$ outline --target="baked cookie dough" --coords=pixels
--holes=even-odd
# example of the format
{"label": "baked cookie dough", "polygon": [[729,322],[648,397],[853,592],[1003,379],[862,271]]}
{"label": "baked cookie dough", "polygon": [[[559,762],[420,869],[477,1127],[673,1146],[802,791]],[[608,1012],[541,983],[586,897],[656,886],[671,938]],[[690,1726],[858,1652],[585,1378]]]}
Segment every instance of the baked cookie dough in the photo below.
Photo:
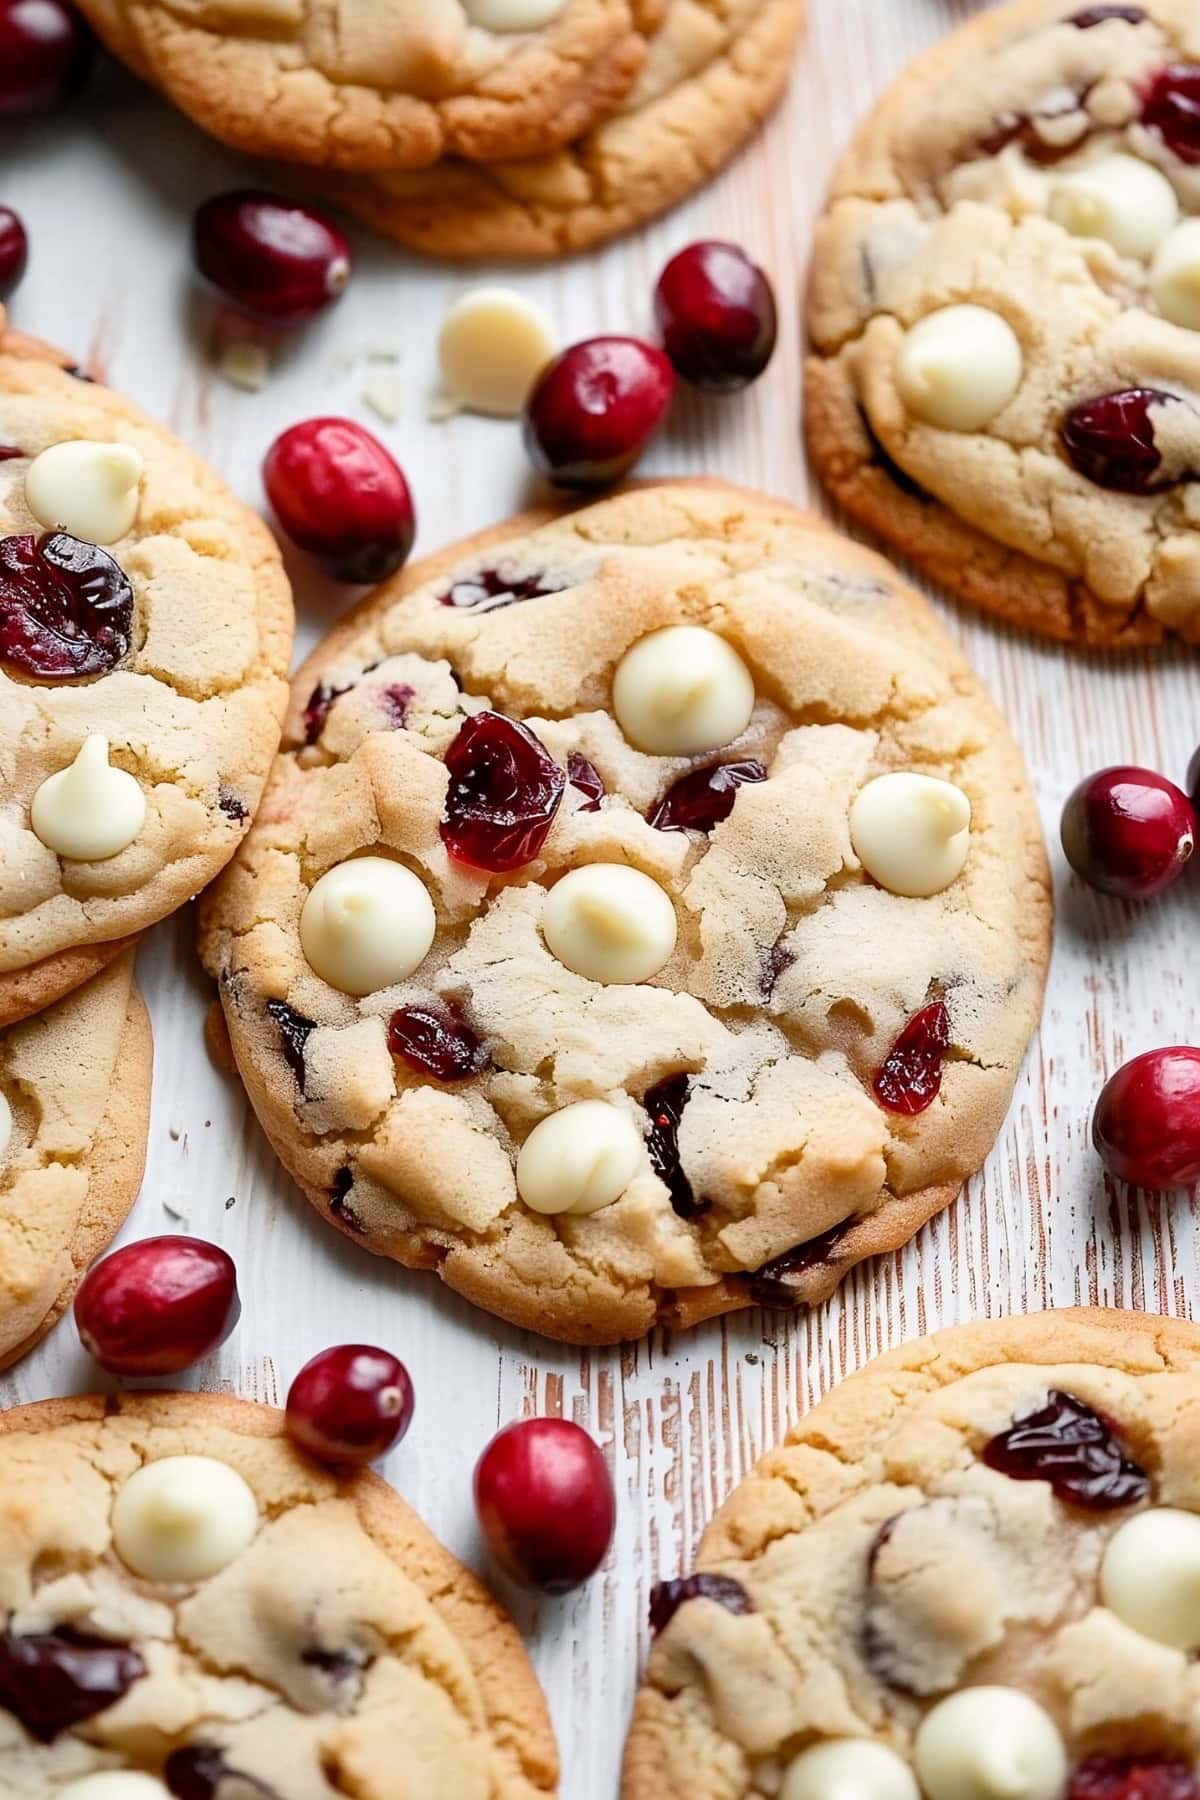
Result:
{"label": "baked cookie dough", "polygon": [[247,827],[278,740],[292,632],[291,600],[279,553],[267,529],[200,461],[124,399],[61,367],[56,353],[5,329],[0,308],[0,1026],[39,1010],[104,967],[144,929],[194,895],[225,864]]}
{"label": "baked cookie dough", "polygon": [[1200,1636],[1195,1570],[1200,1552],[1200,1462],[1195,1451],[1200,1385],[1200,1329],[1183,1322],[1121,1311],[1073,1310],[959,1327],[899,1348],[838,1387],[739,1485],[703,1535],[695,1574],[659,1585],[650,1600],[654,1639],[627,1746],[621,1800],[813,1800],[836,1793],[886,1800],[1131,1800],[1136,1796],[1194,1797],[1200,1738],[1195,1652]]}
{"label": "baked cookie dough", "polygon": [[118,1792],[146,1800],[246,1795],[248,1800],[395,1800],[546,1800],[556,1792],[557,1757],[544,1701],[515,1628],[481,1585],[437,1542],[397,1493],[372,1472],[341,1477],[302,1456],[288,1441],[280,1412],[222,1395],[173,1393],[63,1399],[0,1413],[0,1787],[9,1800],[104,1800],[111,1784],[87,1780],[105,1771],[137,1772]]}
{"label": "baked cookie dough", "polygon": [[1200,19],[1191,0],[1088,5],[1081,0],[1018,0],[977,17],[912,66],[859,130],[840,168],[814,242],[809,310],[812,351],[806,374],[806,435],[819,474],[845,509],[957,595],[1037,633],[1101,648],[1153,643],[1173,632],[1200,643]]}
{"label": "baked cookie dough", "polygon": [[982,1163],[999,1129],[1040,1004],[1052,912],[1044,853],[1021,759],[1002,721],[924,603],[884,562],[785,504],[714,482],[647,485],[565,515],[529,514],[429,559],[371,595],[302,667],[259,821],[201,910],[200,951],[218,983],[238,1067],[273,1147],[321,1215],[372,1251],[430,1270],[483,1308],[565,1342],[608,1343],[757,1302],[780,1305],[823,1299],[859,1258],[902,1244]]}

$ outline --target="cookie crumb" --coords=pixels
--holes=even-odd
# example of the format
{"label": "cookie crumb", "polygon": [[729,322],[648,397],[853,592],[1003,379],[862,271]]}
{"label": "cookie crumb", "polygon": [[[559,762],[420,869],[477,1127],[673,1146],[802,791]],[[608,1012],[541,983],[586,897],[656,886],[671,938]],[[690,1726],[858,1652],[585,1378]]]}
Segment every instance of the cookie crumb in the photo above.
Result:
{"label": "cookie crumb", "polygon": [[247,392],[260,392],[265,388],[270,372],[270,362],[266,351],[261,345],[239,340],[224,345],[220,353],[218,364],[221,374],[233,385]]}
{"label": "cookie crumb", "polygon": [[386,423],[395,423],[401,416],[403,409],[404,388],[400,377],[396,374],[381,374],[372,378],[362,389],[361,398]]}

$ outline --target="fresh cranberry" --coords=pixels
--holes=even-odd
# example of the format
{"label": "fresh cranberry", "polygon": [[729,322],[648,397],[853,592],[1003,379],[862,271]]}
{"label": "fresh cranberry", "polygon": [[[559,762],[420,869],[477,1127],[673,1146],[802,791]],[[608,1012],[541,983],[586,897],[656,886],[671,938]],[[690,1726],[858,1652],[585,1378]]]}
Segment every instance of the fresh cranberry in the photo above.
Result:
{"label": "fresh cranberry", "polygon": [[647,815],[649,825],[663,831],[695,830],[709,833],[732,812],[739,786],[760,783],[768,777],[765,767],[758,760],[749,759],[696,769],[677,780],[655,804]]}
{"label": "fresh cranberry", "polygon": [[364,1464],[378,1458],[403,1438],[411,1422],[414,1400],[411,1380],[402,1362],[386,1351],[362,1344],[334,1346],[313,1357],[296,1375],[286,1401],[286,1425],[293,1440],[310,1455],[330,1462]]}
{"label": "fresh cranberry", "polygon": [[559,486],[587,489],[613,484],[632,468],[666,414],[676,382],[671,363],[662,351],[633,337],[597,337],[572,346],[553,360],[537,380],[526,404],[523,430],[526,450],[537,471]]}
{"label": "fresh cranberry", "polygon": [[1110,1175],[1147,1190],[1189,1188],[1200,1182],[1200,1048],[1176,1046],[1143,1053],[1120,1067],[1103,1088],[1093,1116],[1092,1139]]}
{"label": "fresh cranberry", "polygon": [[576,810],[581,812],[594,813],[600,811],[600,804],[607,791],[602,776],[592,763],[580,753],[572,751],[568,757],[568,780],[570,785],[585,796],[585,803]]}
{"label": "fresh cranberry", "polygon": [[6,301],[16,289],[25,274],[28,257],[28,241],[24,226],[18,214],[11,208],[0,205],[0,301]]}
{"label": "fresh cranberry", "polygon": [[279,1028],[284,1056],[296,1079],[300,1092],[304,1094],[306,1077],[305,1052],[308,1039],[316,1028],[316,1022],[301,1014],[280,999],[267,999],[264,1010]]}
{"label": "fresh cranberry", "polygon": [[919,1011],[903,1028],[873,1079],[873,1091],[881,1106],[890,1111],[905,1116],[915,1116],[926,1110],[938,1096],[942,1081],[944,1058],[950,1043],[949,1015],[944,1002],[937,1001]]}
{"label": "fresh cranberry", "polygon": [[46,1744],[120,1700],[147,1671],[141,1655],[128,1646],[92,1637],[65,1626],[46,1632],[18,1635],[11,1633],[0,1634],[0,1707],[13,1714],[36,1741]]}
{"label": "fresh cranberry", "polygon": [[728,393],[745,387],[763,373],[774,351],[777,332],[776,306],[771,284],[762,269],[736,244],[710,240],[694,243],[677,254],[664,268],[655,292],[655,317],[668,355],[677,373],[692,385],[708,392]]}
{"label": "fresh cranberry", "polygon": [[172,1374],[185,1370],[225,1341],[241,1316],[235,1266],[225,1251],[201,1239],[167,1234],[134,1243],[97,1262],[80,1287],[74,1301],[75,1320],[84,1348],[109,1372],[127,1377]]}
{"label": "fresh cranberry", "polygon": [[79,541],[62,531],[40,537],[17,536],[0,539],[0,660],[35,678],[61,680],[110,672],[129,650],[133,616],[133,593],[128,579],[113,558],[97,546]]}
{"label": "fresh cranberry", "polygon": [[529,727],[502,714],[486,711],[469,716],[444,755],[450,780],[439,831],[451,856],[474,867],[493,872],[507,872],[527,864],[538,855],[553,822],[567,782],[564,773]]}
{"label": "fresh cranberry", "polygon": [[440,604],[451,607],[479,611],[498,610],[525,600],[562,592],[570,583],[538,572],[522,577],[505,576],[493,568],[485,568],[467,576],[458,578],[439,597]]}
{"label": "fresh cranberry", "polygon": [[297,545],[315,556],[330,577],[348,583],[377,583],[395,572],[407,560],[415,534],[415,510],[404,472],[383,444],[363,427],[347,419],[325,417],[297,424],[275,439],[264,460],[263,475],[268,498],[285,533]]}
{"label": "fresh cranberry", "polygon": [[1196,814],[1187,796],[1174,784],[1150,770],[1124,765],[1107,768],[1083,780],[1067,800],[1061,823],[1062,845],[1071,867],[1091,886],[1106,894],[1128,899],[1145,899],[1163,891],[1181,876],[1195,849],[1198,829]]}
{"label": "fresh cranberry", "polygon": [[1017,1481],[1039,1480],[1048,1482],[1058,1500],[1092,1511],[1108,1511],[1132,1505],[1148,1496],[1150,1485],[1146,1472],[1128,1457],[1112,1423],[1076,1397],[1061,1391],[1051,1391],[1047,1405],[991,1439],[983,1449],[983,1461],[991,1468]]}
{"label": "fresh cranberry", "polygon": [[178,1800],[225,1800],[226,1795],[232,1800],[280,1800],[276,1790],[231,1765],[218,1747],[195,1745],[177,1749],[168,1756],[163,1771],[163,1778],[170,1793]]}
{"label": "fresh cranberry", "polygon": [[1091,29],[1109,21],[1117,20],[1133,24],[1143,23],[1147,15],[1140,7],[1121,4],[1103,4],[1088,7],[1070,16],[1065,22],[1081,30]]}
{"label": "fresh cranberry", "polygon": [[1172,484],[1170,478],[1159,479],[1163,459],[1157,445],[1151,408],[1178,404],[1178,397],[1159,389],[1136,388],[1105,394],[1075,406],[1067,415],[1060,432],[1063,448],[1078,471],[1096,485],[1107,490],[1143,495]]}
{"label": "fresh cranberry", "polygon": [[414,1003],[398,1008],[388,1022],[388,1046],[390,1051],[419,1072],[444,1082],[460,1082],[478,1074],[489,1065],[489,1055],[476,1034],[457,1011],[447,1006]]}
{"label": "fresh cranberry", "polygon": [[309,320],[339,298],[351,277],[350,245],[338,226],[308,207],[271,193],[254,190],[234,190],[209,199],[198,208],[193,219],[193,256],[200,273],[242,312],[278,325],[294,326]]}
{"label": "fresh cranberry", "polygon": [[37,113],[58,103],[81,85],[90,67],[94,50],[94,39],[74,8],[59,0],[0,0],[0,119]]}
{"label": "fresh cranberry", "polygon": [[1193,64],[1177,64],[1163,67],[1153,79],[1146,93],[1142,113],[1142,124],[1160,135],[1166,146],[1183,162],[1194,165],[1200,162],[1200,67]]}
{"label": "fresh cranberry", "polygon": [[679,1217],[690,1218],[698,1209],[692,1186],[682,1167],[678,1143],[678,1133],[690,1090],[690,1078],[685,1072],[666,1078],[645,1094],[643,1105],[650,1118],[647,1146],[651,1167],[668,1188],[673,1208]]}
{"label": "fresh cranberry", "polygon": [[476,1508],[485,1539],[495,1559],[514,1580],[558,1595],[585,1582],[603,1562],[612,1537],[615,1515],[615,1496],[605,1461],[595,1442],[577,1424],[552,1417],[516,1421],[494,1437],[479,1460],[474,1479]]}
{"label": "fresh cranberry", "polygon": [[1116,1757],[1098,1754],[1087,1758],[1072,1771],[1065,1800],[1200,1800],[1200,1776],[1190,1763],[1153,1756]]}
{"label": "fresh cranberry", "polygon": [[818,1236],[796,1246],[765,1264],[747,1277],[747,1290],[755,1304],[770,1309],[793,1307],[797,1304],[799,1295],[797,1284],[787,1278],[831,1262],[834,1251],[853,1226],[854,1219],[846,1219]]}
{"label": "fresh cranberry", "polygon": [[649,1606],[649,1622],[651,1634],[656,1636],[666,1629],[681,1605],[696,1599],[706,1599],[737,1615],[747,1615],[755,1610],[749,1595],[741,1583],[734,1578],[720,1574],[700,1572],[687,1577],[656,1583],[651,1592]]}

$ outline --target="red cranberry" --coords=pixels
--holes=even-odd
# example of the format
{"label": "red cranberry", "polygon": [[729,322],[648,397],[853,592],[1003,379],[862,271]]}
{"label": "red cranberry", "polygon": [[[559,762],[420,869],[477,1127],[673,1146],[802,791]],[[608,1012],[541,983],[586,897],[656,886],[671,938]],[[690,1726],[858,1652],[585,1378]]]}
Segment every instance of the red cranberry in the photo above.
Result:
{"label": "red cranberry", "polygon": [[415,534],[415,512],[409,487],[401,468],[384,445],[362,426],[342,418],[317,418],[293,426],[275,440],[264,459],[263,474],[268,498],[287,537],[314,556],[334,579],[350,583],[376,583],[394,573],[407,560]]}
{"label": "red cranberry", "polygon": [[568,778],[570,785],[585,796],[585,803],[576,810],[587,813],[594,813],[600,811],[600,804],[607,791],[602,777],[591,761],[573,750],[568,757]]}
{"label": "red cranberry", "polygon": [[304,1094],[306,1077],[305,1052],[308,1039],[316,1028],[316,1022],[301,1014],[280,999],[267,999],[264,1010],[279,1028],[284,1056],[296,1079],[300,1092]]}
{"label": "red cranberry", "polygon": [[747,1290],[755,1304],[770,1309],[794,1307],[799,1299],[798,1285],[787,1278],[831,1262],[834,1251],[856,1222],[851,1218],[839,1223],[818,1236],[796,1246],[752,1272],[747,1276]]}
{"label": "red cranberry", "polygon": [[94,50],[94,39],[73,7],[60,0],[0,0],[0,118],[20,116],[43,111],[76,90],[88,73]]}
{"label": "red cranberry", "polygon": [[1193,1186],[1200,1181],[1200,1048],[1177,1046],[1144,1053],[1126,1063],[1110,1078],[1101,1093],[1093,1116],[1092,1139],[1111,1176],[1150,1191]]}
{"label": "red cranberry", "polygon": [[167,1234],[133,1243],[96,1263],[79,1288],[74,1303],[75,1321],[85,1349],[109,1372],[127,1377],[181,1373],[225,1341],[241,1313],[234,1263],[224,1250],[202,1239]]}
{"label": "red cranberry", "polygon": [[474,1482],[476,1508],[484,1536],[495,1559],[514,1580],[558,1595],[587,1580],[602,1564],[612,1538],[616,1501],[605,1461],[595,1442],[577,1424],[561,1419],[537,1418],[516,1422],[500,1432],[486,1448],[476,1468]]}
{"label": "red cranberry", "polygon": [[38,679],[61,680],[110,672],[130,648],[134,595],[122,568],[104,550],[58,531],[39,538],[19,536],[0,539],[0,660]]}
{"label": "red cranberry", "polygon": [[692,771],[675,782],[647,814],[648,824],[662,831],[696,830],[707,833],[730,815],[735,802],[737,790],[741,785],[761,783],[768,777],[763,763],[749,759],[743,761],[712,765]]}
{"label": "red cranberry", "polygon": [[305,706],[303,716],[306,745],[313,745],[319,740],[335,701],[350,690],[353,684],[341,687],[322,683],[313,689]]}
{"label": "red cranberry", "polygon": [[295,1442],[310,1455],[330,1462],[364,1464],[378,1458],[403,1438],[411,1423],[414,1401],[412,1383],[404,1365],[390,1353],[368,1345],[355,1344],[332,1347],[315,1356],[299,1371],[289,1391],[286,1406],[287,1429]]}
{"label": "red cranberry", "polygon": [[1158,133],[1167,147],[1182,161],[1188,164],[1200,164],[1200,67],[1190,64],[1167,65],[1157,73],[1146,92],[1141,120],[1150,129]]}
{"label": "red cranberry", "polygon": [[730,1613],[741,1616],[751,1613],[755,1610],[749,1595],[741,1583],[734,1578],[720,1574],[701,1572],[688,1577],[660,1582],[652,1588],[649,1605],[649,1621],[651,1634],[657,1636],[666,1628],[681,1605],[693,1600],[703,1598],[721,1606]]}
{"label": "red cranberry", "polygon": [[1061,827],[1062,844],[1071,867],[1091,886],[1106,894],[1128,899],[1145,899],[1165,890],[1181,876],[1196,847],[1197,817],[1188,797],[1174,784],[1150,770],[1128,766],[1114,766],[1088,777],[1075,789],[1064,808]]}
{"label": "red cranberry", "polygon": [[664,268],[655,292],[655,317],[668,355],[677,373],[692,385],[709,392],[726,393],[745,387],[763,373],[774,351],[777,331],[776,305],[771,285],[765,274],[738,245],[718,241],[700,241],[679,252]]}
{"label": "red cranberry", "polygon": [[1078,471],[1095,484],[1107,490],[1143,495],[1172,482],[1159,479],[1162,457],[1157,445],[1151,408],[1178,404],[1178,397],[1159,389],[1136,388],[1102,395],[1076,406],[1068,413],[1061,429],[1061,440],[1066,453]]}
{"label": "red cranberry", "polygon": [[6,301],[16,289],[25,274],[28,257],[28,240],[21,218],[12,208],[0,205],[0,301]]}
{"label": "red cranberry", "polygon": [[1114,1757],[1098,1754],[1086,1758],[1071,1774],[1065,1800],[1200,1800],[1200,1776],[1190,1763],[1151,1756]]}
{"label": "red cranberry", "polygon": [[312,318],[340,296],[351,277],[350,245],[338,226],[309,208],[274,194],[253,190],[236,190],[213,197],[198,208],[193,219],[193,256],[200,273],[243,312],[271,323],[292,327]]}
{"label": "red cranberry", "polygon": [[1132,24],[1142,23],[1147,16],[1141,7],[1122,4],[1101,4],[1088,7],[1070,16],[1066,22],[1080,30],[1091,29],[1109,21],[1118,20]]}
{"label": "red cranberry", "polygon": [[17,1635],[9,1632],[0,1635],[0,1707],[13,1714],[36,1741],[46,1744],[120,1700],[147,1671],[141,1655],[129,1646],[88,1636],[66,1625],[48,1632]]}
{"label": "red cranberry", "polygon": [[526,450],[537,471],[559,486],[588,489],[616,483],[634,465],[667,412],[676,380],[669,360],[661,350],[634,338],[613,336],[590,339],[569,348],[550,363],[534,385],[525,408],[523,432]]}
{"label": "red cranberry", "polygon": [[507,872],[525,865],[539,855],[567,785],[564,773],[529,727],[501,714],[487,711],[469,716],[444,755],[450,779],[439,833],[451,855],[472,866],[491,872]]}
{"label": "red cranberry", "polygon": [[388,1026],[389,1050],[419,1072],[444,1082],[459,1082],[479,1074],[490,1063],[488,1053],[475,1033],[456,1009],[432,1004],[410,1004],[397,1009],[391,1016]]}
{"label": "red cranberry", "polygon": [[941,1087],[944,1058],[950,1042],[949,1015],[943,1002],[937,1001],[919,1011],[903,1028],[873,1080],[873,1092],[882,1107],[903,1116],[915,1116],[926,1110],[936,1099]]}
{"label": "red cranberry", "polygon": [[678,1133],[690,1090],[690,1078],[685,1072],[666,1078],[645,1094],[643,1105],[650,1118],[647,1146],[651,1164],[655,1172],[668,1188],[673,1208],[680,1217],[690,1218],[698,1208],[691,1184],[682,1167],[678,1143]]}
{"label": "red cranberry", "polygon": [[1092,1511],[1109,1511],[1133,1505],[1147,1496],[1151,1486],[1144,1470],[1128,1457],[1112,1423],[1074,1396],[1058,1390],[1050,1392],[1047,1405],[991,1439],[983,1448],[983,1461],[991,1468],[1017,1481],[1039,1480],[1048,1482],[1058,1500]]}
{"label": "red cranberry", "polygon": [[543,570],[521,577],[503,575],[495,568],[484,568],[470,575],[458,578],[439,597],[440,604],[450,607],[480,611],[499,610],[515,603],[564,591],[570,582],[547,575]]}

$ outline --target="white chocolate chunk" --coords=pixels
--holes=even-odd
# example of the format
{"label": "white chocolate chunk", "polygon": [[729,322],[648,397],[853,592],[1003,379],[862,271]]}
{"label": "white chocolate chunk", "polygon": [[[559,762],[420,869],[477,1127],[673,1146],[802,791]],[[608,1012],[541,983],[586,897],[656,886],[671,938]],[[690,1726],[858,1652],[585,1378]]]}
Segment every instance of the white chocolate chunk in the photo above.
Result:
{"label": "white chocolate chunk", "polygon": [[545,312],[513,289],[486,285],[470,290],[450,308],[442,324],[438,347],[442,382],[447,397],[458,407],[493,416],[514,417],[520,413],[535,380],[557,350],[553,327]]}
{"label": "white chocolate chunk", "polygon": [[1000,1686],[978,1686],[958,1691],[936,1705],[924,1718],[913,1743],[916,1774],[928,1800],[1059,1800],[1065,1788],[1068,1765],[1062,1740],[1050,1715],[1023,1691]]}
{"label": "white chocolate chunk", "polygon": [[1128,154],[1116,153],[1101,159],[1087,167],[1058,177],[1051,187],[1048,203],[1049,216],[1075,236],[1103,238],[1124,257],[1148,259],[1179,220],[1179,203],[1174,189],[1166,177],[1149,163]]}
{"label": "white chocolate chunk", "polygon": [[436,911],[423,882],[405,866],[384,857],[364,856],[339,864],[317,880],[304,903],[299,924],[301,947],[312,969],[332,986],[357,998],[377,991],[409,977],[427,957],[436,929]]}
{"label": "white chocolate chunk", "polygon": [[118,1556],[134,1574],[153,1581],[194,1582],[210,1578],[228,1565],[251,1544],[258,1528],[258,1510],[253,1492],[240,1474],[223,1461],[199,1455],[176,1455],[143,1465],[119,1489],[111,1511],[112,1542]]}
{"label": "white chocolate chunk", "polygon": [[623,656],[613,678],[613,710],[627,740],[641,751],[664,756],[690,756],[712,751],[727,745],[746,729],[755,704],[755,687],[750,672],[736,651],[716,633],[698,626],[667,627],[642,638]]}
{"label": "white chocolate chunk", "polygon": [[650,877],[628,865],[596,863],[575,869],[562,876],[550,891],[542,910],[542,931],[551,953],[569,969],[587,979],[608,984],[631,984],[649,980],[662,969],[673,953],[678,928],[674,906],[665,891]]}
{"label": "white chocolate chunk", "polygon": [[170,1793],[166,1786],[154,1776],[134,1770],[110,1770],[96,1773],[75,1780],[55,1791],[58,1800],[171,1800]]}
{"label": "white chocolate chunk", "polygon": [[968,433],[982,430],[1009,404],[1019,388],[1023,373],[1023,355],[1016,334],[1002,317],[989,309],[967,304],[948,307],[929,315],[909,330],[900,350],[896,366],[896,385],[901,400],[913,417],[940,429]]}
{"label": "white chocolate chunk", "polygon": [[1100,1587],[1104,1604],[1128,1627],[1155,1641],[1189,1653],[1200,1648],[1200,1516],[1180,1509],[1160,1507],[1138,1514],[1121,1525],[1107,1545],[1101,1569]]}
{"label": "white chocolate chunk", "polygon": [[109,739],[98,734],[87,737],[70,766],[47,778],[35,792],[31,806],[31,827],[44,846],[64,858],[79,861],[104,861],[116,855],[135,840],[144,823],[146,806],[143,790],[132,774],[109,765]]}
{"label": "white chocolate chunk", "polygon": [[79,439],[52,445],[34,459],[25,476],[25,499],[34,517],[46,529],[62,529],[78,539],[101,545],[112,544],[129,532],[137,517],[139,484],[145,464],[140,451],[125,444]]}
{"label": "white chocolate chunk", "polygon": [[517,1189],[524,1203],[539,1213],[587,1215],[611,1204],[621,1197],[636,1173],[642,1156],[642,1139],[628,1114],[603,1101],[582,1101],[566,1107],[544,1119],[533,1129],[519,1153],[516,1169]]}
{"label": "white chocolate chunk", "polygon": [[462,0],[470,22],[488,31],[504,34],[538,30],[553,21],[562,10],[567,0]]}
{"label": "white chocolate chunk", "polygon": [[849,825],[853,849],[869,875],[889,892],[909,897],[929,897],[946,889],[962,871],[969,849],[971,808],[967,794],[949,781],[910,772],[894,772],[869,781],[850,806]]}
{"label": "white chocolate chunk", "polygon": [[784,1778],[779,1800],[920,1800],[918,1785],[908,1765],[896,1752],[881,1744],[861,1739],[837,1739],[811,1746],[792,1761]]}
{"label": "white chocolate chunk", "polygon": [[1150,290],[1161,314],[1170,322],[1192,330],[1200,330],[1200,219],[1190,219],[1178,225],[1160,245],[1150,269]]}
{"label": "white chocolate chunk", "polygon": [[0,1092],[0,1169],[3,1165],[3,1161],[11,1141],[13,1121],[11,1108],[4,1095]]}

